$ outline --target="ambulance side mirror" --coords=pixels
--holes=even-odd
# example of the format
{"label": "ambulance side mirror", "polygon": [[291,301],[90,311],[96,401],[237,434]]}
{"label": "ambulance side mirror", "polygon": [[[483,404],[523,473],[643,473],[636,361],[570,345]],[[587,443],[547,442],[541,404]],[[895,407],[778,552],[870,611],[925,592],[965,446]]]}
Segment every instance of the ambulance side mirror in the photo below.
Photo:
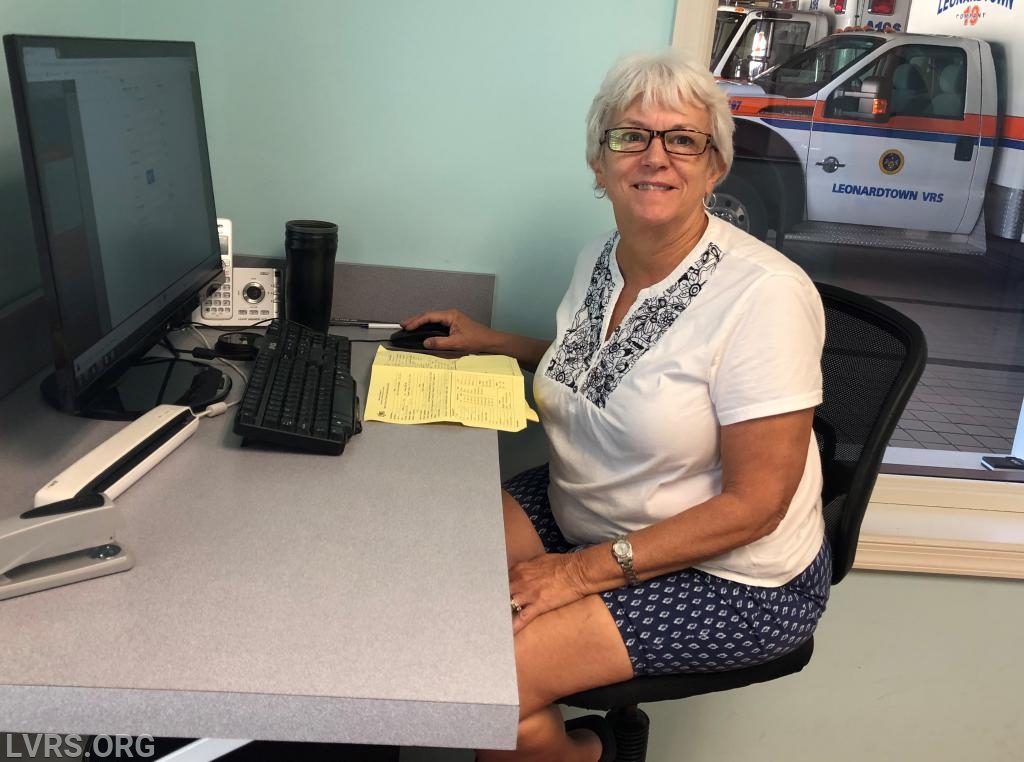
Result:
{"label": "ambulance side mirror", "polygon": [[827,109],[830,115],[875,122],[884,122],[889,120],[891,87],[889,80],[879,77],[867,77],[861,81],[854,80],[851,84],[857,89],[837,89],[830,98],[832,108]]}
{"label": "ambulance side mirror", "polygon": [[881,122],[888,121],[890,114],[891,81],[880,77],[866,77],[862,83],[859,99],[860,101],[858,111],[867,117],[873,117],[874,121]]}

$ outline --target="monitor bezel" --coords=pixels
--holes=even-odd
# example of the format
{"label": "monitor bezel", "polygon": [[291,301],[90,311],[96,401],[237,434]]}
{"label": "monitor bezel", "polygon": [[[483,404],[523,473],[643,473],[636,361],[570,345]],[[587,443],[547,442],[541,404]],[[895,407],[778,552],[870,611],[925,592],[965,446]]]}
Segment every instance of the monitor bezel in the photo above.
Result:
{"label": "monitor bezel", "polygon": [[[223,278],[208,142],[195,42],[177,41],[9,34],[3,37],[36,250],[39,259],[42,288],[48,311],[54,368],[51,402],[63,411],[80,414],[88,407],[90,400],[109,389],[139,357],[155,345],[176,322],[187,320],[198,303],[200,290]],[[147,56],[167,55],[192,58],[197,86],[196,114],[204,194],[210,211],[210,254],[159,293],[168,300],[156,313],[134,326],[112,351],[116,353],[109,366],[90,380],[79,380],[74,369],[75,355],[65,342],[62,329],[64,323],[47,228],[46,207],[39,175],[38,159],[30,128],[26,87],[28,78],[24,63],[24,49],[41,46],[54,47],[66,53],[94,54],[97,46],[104,46],[110,57],[127,57],[138,54],[140,47]],[[137,311],[110,330],[119,328],[137,317]]]}

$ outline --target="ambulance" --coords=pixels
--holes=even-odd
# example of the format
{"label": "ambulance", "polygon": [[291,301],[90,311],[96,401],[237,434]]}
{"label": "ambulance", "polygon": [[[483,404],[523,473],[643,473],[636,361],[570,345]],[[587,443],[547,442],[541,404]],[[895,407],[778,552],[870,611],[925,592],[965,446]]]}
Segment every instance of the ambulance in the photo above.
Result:
{"label": "ambulance", "polygon": [[[837,28],[841,29],[852,26],[863,27],[868,30],[883,31],[905,31],[912,0],[803,0],[818,9],[831,11],[836,17]],[[919,4],[923,1],[917,0]]]}
{"label": "ambulance", "polygon": [[714,75],[731,79],[746,79],[757,75],[832,33],[836,28],[834,14],[816,11],[785,10],[747,5],[727,5],[718,7],[712,46],[710,68]]}
{"label": "ambulance", "polygon": [[777,245],[786,233],[805,233],[812,239],[977,253],[984,250],[985,233],[1021,241],[1024,208],[1024,0],[921,0],[910,10],[907,33],[852,31],[834,34],[747,83],[723,81],[736,122],[734,169],[717,190],[713,212],[761,238],[773,227]]}
{"label": "ambulance", "polygon": [[711,70],[716,76],[734,79],[746,79],[759,74],[839,29],[854,25],[878,31],[902,31],[906,23],[911,0],[758,0],[719,6],[717,10],[710,65]]}

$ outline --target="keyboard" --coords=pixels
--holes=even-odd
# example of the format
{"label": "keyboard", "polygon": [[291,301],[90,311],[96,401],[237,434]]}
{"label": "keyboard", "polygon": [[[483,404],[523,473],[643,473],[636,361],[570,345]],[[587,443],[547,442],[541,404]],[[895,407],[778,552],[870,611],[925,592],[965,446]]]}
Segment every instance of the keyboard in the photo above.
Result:
{"label": "keyboard", "polygon": [[356,384],[351,375],[351,347],[348,338],[318,332],[294,322],[275,320],[270,323],[265,336],[257,342],[258,354],[234,422],[234,431],[243,437],[243,443],[262,442],[323,454],[341,454],[348,440],[362,429],[357,414]]}

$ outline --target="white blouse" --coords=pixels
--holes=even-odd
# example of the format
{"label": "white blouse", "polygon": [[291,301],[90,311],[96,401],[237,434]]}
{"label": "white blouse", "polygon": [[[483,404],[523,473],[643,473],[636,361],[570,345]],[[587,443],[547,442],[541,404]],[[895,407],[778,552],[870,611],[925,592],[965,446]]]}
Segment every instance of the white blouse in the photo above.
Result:
{"label": "white blouse", "polygon": [[[814,407],[822,400],[820,362],[825,323],[819,295],[806,273],[780,253],[716,217],[710,217],[704,236],[668,278],[642,291],[610,338],[603,340],[623,282],[616,260],[617,232],[588,245],[579,256],[571,283],[557,311],[556,337],[539,364],[534,383],[535,397],[551,448],[549,495],[554,516],[569,542],[594,544],[649,526],[719,494],[723,483],[718,434],[722,425]],[[770,535],[701,563],[698,568],[721,577],[759,586],[779,586],[808,567],[821,546],[824,529],[820,496],[822,485],[818,452],[812,436],[801,481],[783,521]]]}

